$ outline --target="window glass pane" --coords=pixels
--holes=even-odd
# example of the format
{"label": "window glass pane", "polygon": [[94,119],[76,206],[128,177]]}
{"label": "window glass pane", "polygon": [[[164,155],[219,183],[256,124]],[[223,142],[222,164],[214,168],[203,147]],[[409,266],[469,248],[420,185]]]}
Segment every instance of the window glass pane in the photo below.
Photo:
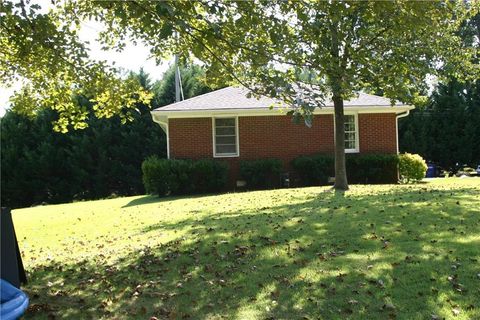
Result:
{"label": "window glass pane", "polygon": [[354,115],[345,115],[344,118],[345,123],[354,123],[355,117],[354,119]]}
{"label": "window glass pane", "polygon": [[218,155],[233,155],[237,154],[236,133],[236,118],[219,118],[215,120],[215,153]]}
{"label": "window glass pane", "polygon": [[216,128],[216,134],[217,136],[222,135],[235,135],[235,127],[218,127],[220,128]]}
{"label": "window glass pane", "polygon": [[235,145],[236,143],[236,137],[234,136],[217,136],[216,141],[217,144],[231,144]]}
{"label": "window glass pane", "polygon": [[228,126],[235,127],[235,119],[233,118],[218,118],[220,119],[215,119],[215,124],[217,127],[220,126]]}
{"label": "window glass pane", "polygon": [[355,141],[355,133],[353,132],[351,133],[346,133],[345,136],[345,140],[350,141]]}
{"label": "window glass pane", "polygon": [[345,123],[345,131],[355,131],[355,124],[353,123]]}
{"label": "window glass pane", "polygon": [[356,145],[355,141],[345,141],[345,149],[356,149],[355,143]]}
{"label": "window glass pane", "polygon": [[216,148],[216,153],[219,154],[236,154],[236,145],[217,145]]}

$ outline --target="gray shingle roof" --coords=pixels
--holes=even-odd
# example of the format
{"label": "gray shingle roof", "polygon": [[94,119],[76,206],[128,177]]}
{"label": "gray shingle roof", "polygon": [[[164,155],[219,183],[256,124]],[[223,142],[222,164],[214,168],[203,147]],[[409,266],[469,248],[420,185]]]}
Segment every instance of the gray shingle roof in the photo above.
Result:
{"label": "gray shingle roof", "polygon": [[[179,102],[155,109],[154,111],[191,111],[214,110],[234,110],[239,109],[243,110],[254,109],[268,109],[273,103],[278,106],[282,105],[281,101],[272,99],[267,97],[255,98],[247,98],[248,89],[239,87],[228,87],[205,94],[201,95]],[[344,107],[360,107],[364,106],[375,107],[390,107],[391,103],[389,99],[382,97],[364,93],[359,93],[358,97],[352,99],[344,102]],[[326,107],[333,107],[333,102],[330,101],[325,104]],[[395,104],[397,106],[404,104]]]}

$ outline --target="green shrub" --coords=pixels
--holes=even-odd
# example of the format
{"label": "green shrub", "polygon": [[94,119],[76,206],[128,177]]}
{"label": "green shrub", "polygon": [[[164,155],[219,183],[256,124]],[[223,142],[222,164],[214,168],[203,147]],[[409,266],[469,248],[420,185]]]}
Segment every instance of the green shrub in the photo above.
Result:
{"label": "green shrub", "polygon": [[247,184],[247,188],[252,189],[265,189],[272,188],[280,186],[281,175],[282,167],[282,162],[278,159],[259,159],[261,160],[240,161],[240,176],[245,180]]}
{"label": "green shrub", "polygon": [[394,154],[367,154],[363,155],[355,154],[348,154],[346,158],[347,176],[350,183],[363,184],[367,184],[396,183],[398,180],[398,156]]}
{"label": "green shrub", "polygon": [[171,195],[177,195],[212,192],[220,191],[224,188],[227,181],[228,167],[225,163],[218,162],[213,160],[200,160],[196,161],[190,160],[182,160],[162,159],[154,156],[146,159],[142,164],[143,180],[146,191],[151,194],[156,194],[160,196]]}
{"label": "green shrub", "polygon": [[144,160],[142,164],[143,183],[145,188],[146,192],[150,194],[154,194],[163,195],[167,193],[172,180],[170,169],[170,165],[166,159],[161,159],[156,156],[151,156]]}
{"label": "green shrub", "polygon": [[166,176],[170,178],[169,182],[169,186],[168,190],[171,195],[180,195],[194,193],[194,186],[191,184],[193,183],[191,179],[192,173],[192,160],[176,160],[165,159],[169,166],[170,173]]}
{"label": "green shrub", "polygon": [[314,185],[324,185],[328,183],[328,177],[333,176],[334,174],[334,158],[329,155],[320,155],[306,156],[302,156],[295,159],[291,163],[293,168],[299,176],[303,185],[311,186]]}
{"label": "green shrub", "polygon": [[401,180],[405,182],[414,182],[422,180],[425,176],[427,168],[427,165],[425,161],[420,155],[416,154],[405,153],[400,155],[399,156],[399,168]]}
{"label": "green shrub", "polygon": [[[368,154],[364,155],[356,154],[346,154],[346,160],[347,176],[349,183],[370,183],[374,184],[383,183],[396,183],[398,180],[398,159],[397,155],[389,154]],[[335,176],[334,163],[334,158],[330,155],[319,154],[311,156],[302,156],[297,158],[292,161],[292,166],[300,178],[302,185],[324,185],[328,183],[328,178]]]}
{"label": "green shrub", "polygon": [[199,193],[207,193],[214,192],[222,190],[225,186],[227,182],[228,178],[228,166],[226,163],[212,160],[200,160],[192,163],[192,183],[195,187],[195,191]]}

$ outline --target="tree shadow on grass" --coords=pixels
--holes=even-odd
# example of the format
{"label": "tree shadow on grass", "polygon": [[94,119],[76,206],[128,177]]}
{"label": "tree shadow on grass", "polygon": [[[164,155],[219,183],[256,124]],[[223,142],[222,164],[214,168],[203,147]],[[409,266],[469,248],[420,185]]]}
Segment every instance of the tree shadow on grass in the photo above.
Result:
{"label": "tree shadow on grass", "polygon": [[220,194],[197,194],[193,195],[184,196],[186,195],[179,196],[175,196],[161,197],[153,195],[146,195],[132,200],[128,203],[121,208],[126,208],[136,206],[146,205],[156,203],[169,202],[178,200],[197,199],[205,198],[208,197],[217,196]]}
{"label": "tree shadow on grass", "polygon": [[203,217],[191,217],[178,223],[163,222],[146,227],[142,232],[151,233],[190,227],[187,234],[163,245],[147,247],[120,258],[116,264],[104,264],[101,259],[64,266],[53,264],[33,270],[27,290],[38,310],[30,309],[27,316],[71,318],[118,318],[201,319],[346,319],[431,319],[432,315],[449,318],[458,311],[458,318],[471,319],[480,317],[478,266],[480,255],[478,236],[480,225],[478,207],[461,205],[469,201],[478,202],[477,188],[452,191],[412,188],[390,193],[341,196],[324,193],[298,204],[266,207],[255,210],[243,210]]}

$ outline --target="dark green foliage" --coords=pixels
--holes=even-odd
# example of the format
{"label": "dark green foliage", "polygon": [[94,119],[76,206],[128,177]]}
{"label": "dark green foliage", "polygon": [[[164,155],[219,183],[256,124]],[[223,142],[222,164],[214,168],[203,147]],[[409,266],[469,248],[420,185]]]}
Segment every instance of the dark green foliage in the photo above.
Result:
{"label": "dark green foliage", "polygon": [[[195,188],[191,179],[192,175],[192,160],[175,160],[163,159],[160,161],[166,162],[168,170],[167,175],[169,179],[167,179],[168,185],[167,193],[168,192],[173,195],[178,195],[189,194],[194,193]],[[159,196],[163,196],[161,193]]]}
{"label": "dark green foliage", "polygon": [[311,156],[302,156],[297,158],[292,161],[292,166],[299,176],[301,180],[303,185],[309,186],[318,185],[325,185],[328,181],[328,177],[333,175],[334,171],[334,160],[333,156],[327,155],[315,155]]}
{"label": "dark green foliage", "polygon": [[44,202],[51,203],[59,203],[71,201],[75,199],[94,199],[107,197],[113,194],[122,195],[143,194],[140,166],[144,158],[153,154],[165,156],[165,136],[161,128],[152,121],[147,108],[142,113],[137,115],[133,122],[122,125],[119,118],[103,119],[92,118],[88,121],[89,127],[81,131],[71,131],[66,134],[52,132],[51,122],[55,117],[54,112],[45,111],[35,119],[30,119],[8,112],[2,120],[1,129],[1,137],[2,205],[13,207],[21,207]]}
{"label": "dark green foliage", "polygon": [[266,189],[278,187],[280,186],[281,179],[280,177],[282,170],[282,162],[278,159],[258,159],[260,160],[240,161],[240,176],[245,180],[247,184],[247,188],[252,189]]}
{"label": "dark green foliage", "polygon": [[349,154],[346,159],[347,173],[350,183],[372,184],[389,183],[396,183],[398,180],[398,156],[395,154],[364,154],[366,155]]}
{"label": "dark green foliage", "polygon": [[[139,104],[133,121],[122,125],[118,115],[108,119],[99,119],[92,114],[87,121],[88,127],[82,130],[70,130],[66,135],[52,131],[52,121],[57,119],[56,113],[49,110],[42,111],[36,118],[30,119],[9,111],[1,120],[1,173],[2,177],[1,194],[2,205],[14,208],[28,206],[41,203],[60,203],[83,199],[95,199],[108,197],[112,195],[132,195],[144,193],[142,178],[141,165],[144,159],[152,155],[166,158],[166,144],[165,135],[160,126],[152,121],[150,111],[152,106]],[[141,69],[138,77],[143,87],[148,90],[153,91],[156,101],[163,100],[162,96],[172,94],[157,89],[174,80],[167,77],[153,86],[147,75]],[[198,83],[198,79],[192,79],[188,76],[202,74],[198,67],[184,70],[184,81],[190,84],[186,89],[186,97],[202,93],[208,89]],[[78,97],[79,104],[88,109],[92,107],[86,98]]]}
{"label": "dark green foliage", "polygon": [[441,84],[431,97],[430,102],[426,108],[418,108],[412,111],[409,117],[399,120],[399,131],[400,151],[420,154],[426,160],[433,161],[446,168],[453,168],[456,163],[473,166],[480,165],[480,82],[462,84],[452,80],[448,85]]}
{"label": "dark green foliage", "polygon": [[142,166],[143,182],[145,189],[147,193],[152,194],[165,195],[169,191],[169,187],[173,178],[170,169],[169,161],[165,159],[161,159],[156,156],[151,156],[143,161]]}
{"label": "dark green foliage", "polygon": [[171,195],[177,195],[201,193],[216,192],[223,190],[227,182],[228,170],[228,166],[222,162],[207,159],[194,161],[189,160],[163,159],[153,156],[148,158],[142,163],[143,181],[147,193],[156,194],[160,196]]}
{"label": "dark green foliage", "polygon": [[[349,178],[349,183],[370,183],[374,184],[383,183],[396,183],[398,180],[398,156],[387,154],[348,154],[346,158],[347,175]],[[319,155],[297,157],[292,162],[292,166],[298,175],[302,185],[312,186],[313,185],[324,185],[328,183],[328,178],[334,176],[334,158],[330,155],[317,154]]]}
{"label": "dark green foliage", "polygon": [[[53,119],[52,113],[43,112],[36,120],[31,120],[8,111],[1,121],[1,175],[2,179],[1,186],[1,198],[2,206],[19,207],[52,199],[56,202],[62,202],[68,200],[77,191],[76,181],[69,179],[72,168],[69,162],[64,161],[68,154],[65,148],[68,144],[68,139],[64,135],[52,132],[50,123]],[[66,185],[72,184],[71,188]]]}
{"label": "dark green foliage", "polygon": [[228,178],[228,165],[223,162],[211,160],[199,160],[192,163],[192,176],[191,174],[192,183],[195,187],[195,191],[199,193],[209,193],[217,191],[221,191],[225,186],[227,182]]}

